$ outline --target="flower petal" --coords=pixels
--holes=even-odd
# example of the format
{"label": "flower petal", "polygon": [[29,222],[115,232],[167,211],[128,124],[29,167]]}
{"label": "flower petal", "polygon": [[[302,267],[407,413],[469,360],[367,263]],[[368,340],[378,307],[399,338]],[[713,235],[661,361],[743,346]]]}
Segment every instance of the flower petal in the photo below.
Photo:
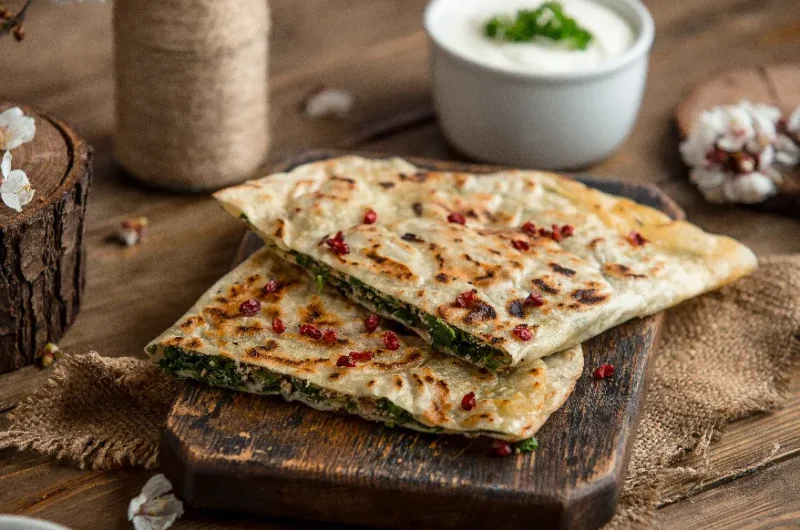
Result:
{"label": "flower petal", "polygon": [[0,134],[0,149],[10,150],[30,141],[35,137],[35,120],[31,117],[25,116],[22,110],[18,107],[14,107],[0,113],[0,130],[2,130],[2,134]]}
{"label": "flower petal", "polygon": [[164,474],[157,474],[150,478],[144,486],[141,493],[144,494],[148,501],[157,497],[159,497],[167,493],[173,489],[171,484]]}
{"label": "flower petal", "polygon": [[21,212],[22,206],[19,195],[14,193],[8,193],[0,192],[0,198],[8,207],[13,209],[17,211],[17,212]]}
{"label": "flower petal", "polygon": [[23,170],[11,170],[6,176],[6,178],[2,184],[0,184],[0,192],[7,193],[20,193],[22,190],[30,188],[30,183],[27,176]]}
{"label": "flower petal", "polygon": [[7,151],[4,155],[0,164],[0,173],[1,171],[4,178],[7,177],[11,170],[12,157],[11,153]]}

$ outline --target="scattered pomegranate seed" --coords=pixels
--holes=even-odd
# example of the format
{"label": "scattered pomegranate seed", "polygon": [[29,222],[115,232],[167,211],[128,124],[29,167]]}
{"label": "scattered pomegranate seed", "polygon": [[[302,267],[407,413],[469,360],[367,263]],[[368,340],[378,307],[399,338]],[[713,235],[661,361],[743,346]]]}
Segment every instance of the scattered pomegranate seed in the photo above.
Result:
{"label": "scattered pomegranate seed", "polygon": [[366,330],[369,332],[374,332],[378,327],[380,323],[381,319],[379,315],[375,314],[371,314],[364,320]]}
{"label": "scattered pomegranate seed", "polygon": [[604,379],[613,376],[615,371],[613,365],[606,363],[599,366],[593,373],[594,379],[599,380]]}
{"label": "scattered pomegranate seed", "polygon": [[323,332],[322,337],[322,341],[328,344],[332,345],[336,343],[337,339],[337,332],[332,329],[328,329]]}
{"label": "scattered pomegranate seed", "polygon": [[540,237],[546,237],[550,236],[550,232],[544,228],[539,228],[538,232]]}
{"label": "scattered pomegranate seed", "polygon": [[447,220],[452,223],[456,223],[461,225],[465,225],[466,221],[465,217],[459,213],[453,212],[448,215]]}
{"label": "scattered pomegranate seed", "polygon": [[348,367],[348,368],[356,366],[356,362],[350,355],[344,355],[339,357],[336,363],[336,367]]}
{"label": "scattered pomegranate seed", "polygon": [[272,329],[275,333],[280,334],[284,332],[286,328],[284,324],[280,318],[274,318],[272,321]]}
{"label": "scattered pomegranate seed", "polygon": [[552,226],[551,224],[552,231],[550,232],[550,236],[554,241],[559,242],[562,240],[562,236],[561,229],[558,225],[553,224]]}
{"label": "scattered pomegranate seed", "polygon": [[523,232],[531,236],[536,236],[537,234],[537,229],[534,223],[533,223],[529,221],[525,223],[524,223],[521,228]]}
{"label": "scattered pomegranate seed", "polygon": [[277,290],[278,284],[275,280],[268,280],[262,288],[263,293],[265,294],[269,294],[274,292]]}
{"label": "scattered pomegranate seed", "polygon": [[325,242],[333,253],[340,255],[344,255],[349,254],[350,250],[349,246],[344,241],[344,235],[340,230],[333,238],[325,239]]}
{"label": "scattered pomegranate seed", "polygon": [[370,209],[364,214],[363,223],[366,224],[373,224],[376,222],[377,218],[377,214],[374,210]]}
{"label": "scattered pomegranate seed", "polygon": [[250,299],[240,303],[239,310],[242,315],[249,316],[253,316],[259,313],[261,306],[260,302],[255,299]]}
{"label": "scattered pomegranate seed", "polygon": [[520,324],[513,329],[513,334],[523,341],[529,341],[533,339],[533,334],[529,328],[524,324]]}
{"label": "scattered pomegranate seed", "polygon": [[522,251],[527,251],[531,248],[530,247],[528,243],[522,240],[512,240],[512,246],[516,249]]}
{"label": "scattered pomegranate seed", "polygon": [[544,299],[540,294],[536,293],[530,293],[528,297],[524,300],[523,304],[526,305],[536,307],[540,307],[544,305]]}
{"label": "scattered pomegranate seed", "polygon": [[395,333],[390,331],[387,331],[384,336],[383,341],[386,348],[393,351],[399,349],[400,345],[399,339]]}
{"label": "scattered pomegranate seed", "polygon": [[299,330],[300,334],[307,336],[313,339],[318,340],[322,337],[322,333],[317,327],[312,324],[301,324]]}
{"label": "scattered pomegranate seed", "polygon": [[569,237],[573,235],[574,233],[574,226],[569,224],[568,224],[561,226],[561,233],[564,238]]}
{"label": "scattered pomegranate seed", "polygon": [[504,441],[497,440],[492,443],[491,449],[494,455],[498,457],[505,457],[510,456],[513,452],[510,444]]}
{"label": "scattered pomegranate seed", "polygon": [[470,307],[474,304],[475,294],[478,292],[474,289],[469,291],[466,291],[458,295],[455,300],[455,304],[457,307],[466,308]]}
{"label": "scattered pomegranate seed", "polygon": [[469,411],[473,409],[477,404],[475,394],[474,392],[471,392],[462,397],[461,406],[463,410]]}
{"label": "scattered pomegranate seed", "polygon": [[350,352],[348,356],[356,361],[360,361],[364,362],[372,360],[373,356],[373,352],[369,351],[364,351],[360,352]]}
{"label": "scattered pomegranate seed", "polygon": [[648,241],[637,231],[632,231],[627,235],[627,240],[632,244],[636,246],[643,246]]}

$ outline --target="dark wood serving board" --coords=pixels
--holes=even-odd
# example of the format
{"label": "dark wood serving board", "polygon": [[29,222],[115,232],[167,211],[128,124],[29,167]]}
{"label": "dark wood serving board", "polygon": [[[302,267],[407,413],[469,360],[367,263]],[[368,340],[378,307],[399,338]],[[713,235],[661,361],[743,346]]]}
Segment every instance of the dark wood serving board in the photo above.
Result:
{"label": "dark wood serving board", "polygon": [[[610,519],[615,510],[642,401],[648,363],[661,316],[632,320],[585,343],[585,368],[572,396],[548,421],[537,435],[541,447],[536,453],[500,459],[489,455],[490,440],[453,436],[438,436],[391,428],[355,417],[321,412],[277,398],[249,395],[187,382],[170,413],[162,440],[162,467],[184,500],[194,506],[269,515],[392,528],[510,529],[515,528],[597,528]],[[682,211],[655,186],[579,177],[581,181],[607,192],[627,196],[681,219]],[[417,166],[442,170],[489,172],[497,167],[411,159]],[[302,156],[275,169],[282,172],[301,164],[342,154],[319,150]],[[605,361],[614,364],[617,373],[610,380],[594,381],[591,372]],[[249,233],[242,242],[237,263],[262,245],[257,237]]]}

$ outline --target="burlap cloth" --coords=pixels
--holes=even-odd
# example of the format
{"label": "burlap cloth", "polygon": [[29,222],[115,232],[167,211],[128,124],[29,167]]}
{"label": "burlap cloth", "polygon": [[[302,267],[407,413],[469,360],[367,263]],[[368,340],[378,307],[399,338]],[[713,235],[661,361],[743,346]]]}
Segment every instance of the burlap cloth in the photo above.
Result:
{"label": "burlap cloth", "polygon": [[[679,465],[682,456],[691,450],[706,453],[726,422],[754,412],[767,410],[781,403],[793,366],[800,358],[800,256],[766,258],[757,272],[733,285],[688,302],[668,312],[664,337],[655,365],[619,509],[609,528],[649,528],[655,525],[654,514],[666,485],[679,481],[688,489],[714,476],[713,468],[694,469]],[[158,372],[146,361],[127,358],[111,359],[92,353],[67,357],[58,363],[48,383],[10,413],[11,428],[0,434],[0,447],[17,447],[68,458],[82,466],[103,469],[129,465],[150,468],[158,466],[158,435],[177,387],[174,381]]]}

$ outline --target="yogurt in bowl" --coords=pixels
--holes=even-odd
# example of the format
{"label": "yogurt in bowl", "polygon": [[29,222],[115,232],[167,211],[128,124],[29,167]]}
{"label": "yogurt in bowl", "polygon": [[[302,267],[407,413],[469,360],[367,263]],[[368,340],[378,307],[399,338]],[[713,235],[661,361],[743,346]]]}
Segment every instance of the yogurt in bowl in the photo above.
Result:
{"label": "yogurt in bowl", "polygon": [[[541,0],[432,0],[425,13],[425,26],[432,42],[432,75],[434,102],[445,135],[456,148],[474,158],[510,165],[548,169],[569,169],[584,166],[607,156],[617,148],[627,136],[635,120],[645,85],[649,49],[653,39],[653,20],[639,0],[562,0],[555,4],[560,13],[556,18]],[[570,23],[577,38],[556,40],[537,34],[528,39],[524,34],[532,23],[549,24],[557,36],[562,27]],[[501,21],[500,28],[490,37],[488,24],[492,19]],[[521,11],[528,11],[525,23],[515,24]]]}

